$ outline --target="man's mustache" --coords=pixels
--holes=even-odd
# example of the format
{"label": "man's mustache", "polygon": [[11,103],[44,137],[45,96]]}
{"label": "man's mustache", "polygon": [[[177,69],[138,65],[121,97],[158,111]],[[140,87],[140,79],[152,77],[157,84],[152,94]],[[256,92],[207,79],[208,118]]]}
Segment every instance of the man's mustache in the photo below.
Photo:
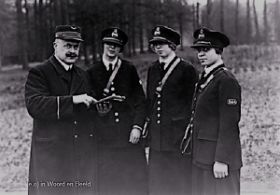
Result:
{"label": "man's mustache", "polygon": [[73,57],[77,57],[79,56],[75,53],[66,53],[66,57],[70,57],[75,58]]}

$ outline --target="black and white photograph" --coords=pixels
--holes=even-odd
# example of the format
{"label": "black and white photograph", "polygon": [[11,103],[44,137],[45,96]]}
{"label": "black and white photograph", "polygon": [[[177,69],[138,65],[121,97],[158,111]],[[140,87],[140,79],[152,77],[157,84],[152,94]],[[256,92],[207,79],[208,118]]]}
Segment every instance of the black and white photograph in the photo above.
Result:
{"label": "black and white photograph", "polygon": [[280,0],[0,0],[0,195],[280,195]]}

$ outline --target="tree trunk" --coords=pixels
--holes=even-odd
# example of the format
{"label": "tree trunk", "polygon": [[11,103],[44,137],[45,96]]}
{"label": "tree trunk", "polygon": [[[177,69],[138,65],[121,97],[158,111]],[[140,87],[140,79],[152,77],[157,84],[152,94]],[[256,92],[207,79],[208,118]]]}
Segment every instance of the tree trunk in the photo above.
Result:
{"label": "tree trunk", "polygon": [[183,19],[183,15],[184,14],[180,13],[179,12],[178,17],[179,31],[181,35],[181,43],[180,48],[182,52],[184,49],[183,40],[184,42],[183,38],[184,36],[183,29],[183,23],[184,25]]}
{"label": "tree trunk", "polygon": [[38,1],[36,0],[34,0],[34,6],[33,4],[34,14],[33,20],[34,26],[33,37],[34,44],[33,44],[35,52],[36,58],[35,56],[37,62],[38,61],[40,60],[40,51],[38,47],[37,49],[37,44],[40,43],[39,27],[38,22],[38,16],[39,18],[38,9]]}
{"label": "tree trunk", "polygon": [[143,8],[143,4],[142,0],[140,0],[140,3],[138,8],[139,10],[139,17],[138,15],[139,27],[138,29],[139,33],[139,41],[140,53],[144,53],[144,42],[143,27],[143,13],[144,15]]}
{"label": "tree trunk", "polygon": [[22,0],[16,0],[17,18],[17,35],[19,46],[19,50],[20,62],[24,70],[28,69],[28,60],[26,48],[26,32],[24,22],[24,16],[22,10]]}
{"label": "tree trunk", "polygon": [[220,28],[221,32],[224,32],[224,0],[220,0]]}
{"label": "tree trunk", "polygon": [[280,45],[280,19],[279,21],[280,13],[279,14],[280,5],[279,0],[277,0],[275,4],[274,12],[275,24],[275,30],[276,40]]}
{"label": "tree trunk", "polygon": [[43,14],[44,10],[43,9],[43,0],[39,0],[38,5],[38,32],[37,32],[39,35],[39,42],[38,42],[39,44],[37,45],[38,47],[41,62],[42,61],[43,61],[45,57],[44,52],[44,46],[45,48],[44,40],[44,36],[43,31],[44,33],[43,24],[44,26]]}
{"label": "tree trunk", "polygon": [[260,41],[260,35],[259,28],[258,17],[255,4],[255,0],[253,0],[253,6],[254,16],[255,28],[256,32],[255,39],[256,43],[259,43]]}
{"label": "tree trunk", "polygon": [[130,23],[131,21],[131,38],[132,50],[132,54],[135,55],[136,55],[136,33],[135,29],[136,19],[135,15],[136,13],[135,14],[136,10],[136,6],[135,1],[132,1],[132,6],[131,19]]}
{"label": "tree trunk", "polygon": [[263,39],[266,45],[268,42],[268,38],[266,37],[269,37],[269,29],[267,17],[267,4],[266,0],[264,2],[263,21],[264,19],[264,30]]}
{"label": "tree trunk", "polygon": [[195,4],[193,4],[192,7],[192,17],[193,31],[197,28],[196,23],[197,25],[196,18],[196,11]]}
{"label": "tree trunk", "polygon": [[3,46],[2,41],[0,36],[0,73],[2,70],[2,50],[3,52],[2,48],[2,44]]}
{"label": "tree trunk", "polygon": [[250,6],[250,2],[251,1],[247,0],[247,6],[246,21],[246,28],[247,26],[246,33],[246,37],[247,43],[249,43],[250,45],[251,41],[251,19]]}
{"label": "tree trunk", "polygon": [[207,0],[207,8],[206,23],[207,27],[211,28],[211,22],[210,18],[211,18],[212,4],[211,0]]}
{"label": "tree trunk", "polygon": [[236,36],[235,41],[237,45],[239,42],[239,0],[236,0],[235,15],[235,38]]}
{"label": "tree trunk", "polygon": [[196,9],[196,27],[197,29],[200,25],[200,4],[201,3],[197,2]]}
{"label": "tree trunk", "polygon": [[[24,0],[25,17],[25,21],[26,37],[26,43],[29,43],[31,43],[31,37],[30,26],[29,13],[29,9],[27,0]],[[29,46],[30,44],[27,45],[27,44],[26,45],[26,50],[27,50],[29,57],[28,55],[28,60],[30,60],[30,57],[33,58],[33,54],[31,52],[31,48]],[[31,56],[29,55],[32,54]]]}

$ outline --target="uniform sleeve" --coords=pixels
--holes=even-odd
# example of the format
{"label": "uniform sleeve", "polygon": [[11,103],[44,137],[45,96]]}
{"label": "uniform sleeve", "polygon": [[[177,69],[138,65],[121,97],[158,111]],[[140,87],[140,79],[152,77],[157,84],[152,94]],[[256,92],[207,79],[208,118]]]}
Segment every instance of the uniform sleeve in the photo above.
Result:
{"label": "uniform sleeve", "polygon": [[185,100],[187,105],[186,108],[188,111],[183,112],[185,113],[189,113],[190,115],[191,106],[194,92],[195,88],[195,85],[198,80],[198,74],[196,70],[192,65],[188,65],[187,67],[188,67],[185,72],[185,92],[186,90]]}
{"label": "uniform sleeve", "polygon": [[238,142],[239,138],[239,129],[238,124],[240,120],[241,104],[241,91],[240,87],[238,83],[235,79],[231,78],[226,78],[221,81],[219,88],[219,130],[217,144],[215,157],[215,161],[222,162],[228,164],[230,163],[230,156],[235,148]]}
{"label": "uniform sleeve", "polygon": [[132,74],[133,90],[132,94],[133,102],[133,106],[135,110],[134,125],[136,125],[140,127],[143,127],[143,125],[145,117],[145,95],[143,89],[141,80],[140,80],[137,72],[135,67],[132,67]]}
{"label": "uniform sleeve", "polygon": [[69,117],[71,117],[73,113],[73,103],[72,96],[52,96],[45,75],[39,69],[33,68],[29,72],[25,86],[25,101],[27,109],[29,113],[33,118],[44,119],[57,120]]}

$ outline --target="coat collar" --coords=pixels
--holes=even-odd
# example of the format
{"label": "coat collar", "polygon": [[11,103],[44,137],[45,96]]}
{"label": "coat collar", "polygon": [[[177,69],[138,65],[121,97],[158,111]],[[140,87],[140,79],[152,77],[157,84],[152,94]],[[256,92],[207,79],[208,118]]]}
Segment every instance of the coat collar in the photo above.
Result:
{"label": "coat collar", "polygon": [[[75,65],[73,65],[72,70],[73,71],[72,76],[72,82],[70,91],[70,95],[75,94],[79,89],[81,85],[84,81],[80,71]],[[62,66],[58,60],[53,56],[51,56],[49,60],[54,67],[56,71],[61,78],[65,80],[67,80],[67,72]]]}

